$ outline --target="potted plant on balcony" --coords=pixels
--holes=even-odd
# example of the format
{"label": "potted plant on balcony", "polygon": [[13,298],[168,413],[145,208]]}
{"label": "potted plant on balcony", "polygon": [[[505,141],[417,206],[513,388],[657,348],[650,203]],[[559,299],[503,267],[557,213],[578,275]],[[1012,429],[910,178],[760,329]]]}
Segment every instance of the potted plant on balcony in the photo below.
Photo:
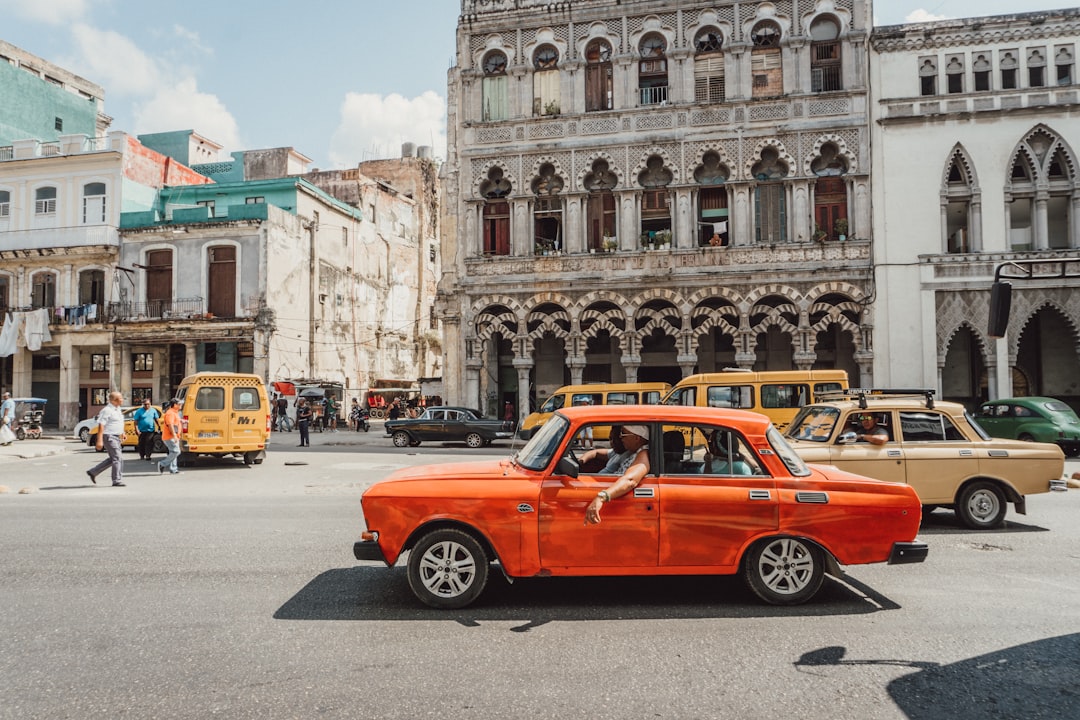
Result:
{"label": "potted plant on balcony", "polygon": [[657,249],[666,250],[670,249],[672,234],[671,230],[661,230],[656,233],[655,241]]}
{"label": "potted plant on balcony", "polygon": [[845,241],[847,236],[849,227],[848,220],[845,218],[839,218],[834,225],[835,232],[837,233],[839,241]]}
{"label": "potted plant on balcony", "polygon": [[609,253],[614,252],[617,248],[618,245],[617,240],[614,236],[604,236],[602,243],[602,251]]}
{"label": "potted plant on balcony", "polygon": [[815,231],[813,235],[813,239],[817,242],[823,244],[827,238],[827,234],[825,230],[819,225],[815,225]]}

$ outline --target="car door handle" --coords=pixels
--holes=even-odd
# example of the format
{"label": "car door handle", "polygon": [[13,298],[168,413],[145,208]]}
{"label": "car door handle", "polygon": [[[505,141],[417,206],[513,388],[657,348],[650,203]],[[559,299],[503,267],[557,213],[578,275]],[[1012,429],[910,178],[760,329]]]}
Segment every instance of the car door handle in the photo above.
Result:
{"label": "car door handle", "polygon": [[887,456],[890,457],[901,457],[901,451],[897,450],[888,450],[887,452]]}
{"label": "car door handle", "polygon": [[655,498],[655,492],[653,488],[634,488],[634,498]]}

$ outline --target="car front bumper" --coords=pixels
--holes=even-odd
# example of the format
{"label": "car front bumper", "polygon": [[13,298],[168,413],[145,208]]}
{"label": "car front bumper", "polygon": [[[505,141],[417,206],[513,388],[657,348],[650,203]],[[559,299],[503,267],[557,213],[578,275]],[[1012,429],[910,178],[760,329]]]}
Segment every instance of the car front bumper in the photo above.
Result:
{"label": "car front bumper", "polygon": [[906,564],[923,562],[926,558],[928,554],[928,544],[920,542],[894,542],[888,562],[888,564]]}
{"label": "car front bumper", "polygon": [[370,540],[361,540],[354,543],[354,555],[357,560],[361,560],[378,561],[386,563],[386,559],[377,541]]}

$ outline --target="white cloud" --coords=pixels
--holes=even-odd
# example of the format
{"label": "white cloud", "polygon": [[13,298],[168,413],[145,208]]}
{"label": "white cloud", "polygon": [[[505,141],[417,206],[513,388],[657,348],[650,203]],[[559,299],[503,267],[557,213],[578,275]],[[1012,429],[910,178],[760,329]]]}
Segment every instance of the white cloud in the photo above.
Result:
{"label": "white cloud", "polygon": [[342,104],[340,122],[331,139],[329,154],[331,163],[337,167],[354,167],[358,162],[369,159],[398,157],[403,143],[412,142],[419,146],[433,145],[435,157],[446,157],[445,99],[433,91],[428,91],[417,97],[408,99],[396,93],[387,95],[348,92]]}
{"label": "white cloud", "polygon": [[46,23],[52,25],[60,25],[69,23],[80,18],[87,13],[88,5],[88,0],[0,0],[0,15],[9,17],[13,15],[29,21]]}
{"label": "white cloud", "polygon": [[905,17],[905,23],[916,23],[931,22],[949,19],[949,16],[933,14],[926,10],[921,8],[913,11]]}
{"label": "white cloud", "polygon": [[191,129],[225,146],[226,152],[241,148],[237,121],[216,95],[198,91],[196,79],[188,78],[175,83],[162,85],[147,102],[136,103],[133,133],[138,134]]}
{"label": "white cloud", "polygon": [[194,50],[206,55],[213,55],[213,49],[203,44],[200,36],[197,32],[179,24],[174,24],[173,29],[174,34],[188,46],[185,49],[186,53]]}
{"label": "white cloud", "polygon": [[157,62],[127,37],[114,31],[102,30],[80,23],[72,28],[73,43],[78,59],[71,62],[79,74],[105,88],[107,98],[114,95],[127,96],[146,95],[152,93],[162,80],[162,72]]}

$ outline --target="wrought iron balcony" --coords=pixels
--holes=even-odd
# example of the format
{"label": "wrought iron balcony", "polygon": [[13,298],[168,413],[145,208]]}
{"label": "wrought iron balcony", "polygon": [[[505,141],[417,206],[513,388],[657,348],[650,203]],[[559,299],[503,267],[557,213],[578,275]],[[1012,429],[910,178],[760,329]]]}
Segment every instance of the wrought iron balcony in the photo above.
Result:
{"label": "wrought iron balcony", "polygon": [[155,300],[144,302],[113,302],[108,305],[107,316],[110,322],[128,322],[153,321],[175,319],[196,319],[205,317],[204,300],[200,297],[171,300]]}

